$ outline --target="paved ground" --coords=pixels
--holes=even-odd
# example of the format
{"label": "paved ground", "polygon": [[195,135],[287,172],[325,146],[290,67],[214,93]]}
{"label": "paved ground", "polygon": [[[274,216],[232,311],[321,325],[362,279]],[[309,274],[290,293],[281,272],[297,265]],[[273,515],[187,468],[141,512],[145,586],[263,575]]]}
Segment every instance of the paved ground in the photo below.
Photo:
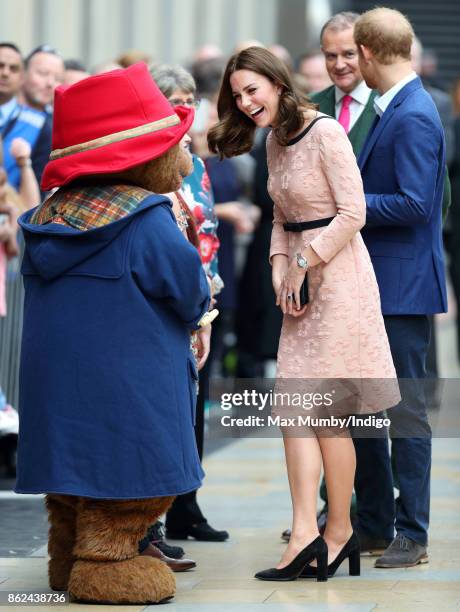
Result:
{"label": "paved ground", "polygon": [[[184,542],[187,554],[198,562],[197,569],[177,576],[177,596],[164,609],[170,612],[296,612],[301,610],[358,612],[370,610],[413,611],[453,610],[460,609],[460,440],[452,438],[434,439],[433,450],[430,564],[405,570],[378,570],[373,568],[371,559],[363,559],[361,577],[350,578],[342,568],[336,577],[324,584],[302,580],[289,583],[259,582],[252,577],[256,570],[275,564],[284,548],[279,537],[281,530],[289,525],[290,508],[281,441],[277,439],[248,439],[235,441],[207,456],[205,462],[207,477],[199,500],[211,523],[218,528],[227,528],[231,534],[230,540],[222,544]],[[0,491],[0,590],[46,589],[46,524],[40,498],[20,496],[16,498],[8,489],[12,484],[2,480],[4,491]],[[449,315],[438,322],[441,375],[460,378],[452,332],[452,319]],[[80,606],[84,611],[101,610],[101,606]],[[129,606],[127,610],[137,612],[143,606]]]}

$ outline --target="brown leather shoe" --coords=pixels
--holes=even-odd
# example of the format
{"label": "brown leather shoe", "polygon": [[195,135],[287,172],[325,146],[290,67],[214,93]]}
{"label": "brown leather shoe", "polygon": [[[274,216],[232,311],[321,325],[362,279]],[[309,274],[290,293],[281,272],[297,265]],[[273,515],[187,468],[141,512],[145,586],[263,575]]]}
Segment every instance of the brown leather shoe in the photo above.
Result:
{"label": "brown leather shoe", "polygon": [[158,559],[162,561],[167,564],[170,569],[174,572],[182,572],[196,567],[196,562],[190,559],[175,559],[168,557],[160,550],[155,546],[150,543],[147,547],[141,554],[141,556],[150,556]]}

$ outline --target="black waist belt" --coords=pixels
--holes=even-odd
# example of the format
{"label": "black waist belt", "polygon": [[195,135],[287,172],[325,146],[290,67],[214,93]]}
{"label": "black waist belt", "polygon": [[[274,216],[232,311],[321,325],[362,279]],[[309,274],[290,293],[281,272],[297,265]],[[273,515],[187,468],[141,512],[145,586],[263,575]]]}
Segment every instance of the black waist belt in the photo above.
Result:
{"label": "black waist belt", "polygon": [[297,232],[302,232],[302,231],[326,226],[336,217],[332,216],[334,217],[324,218],[306,222],[288,223],[283,224],[284,231]]}

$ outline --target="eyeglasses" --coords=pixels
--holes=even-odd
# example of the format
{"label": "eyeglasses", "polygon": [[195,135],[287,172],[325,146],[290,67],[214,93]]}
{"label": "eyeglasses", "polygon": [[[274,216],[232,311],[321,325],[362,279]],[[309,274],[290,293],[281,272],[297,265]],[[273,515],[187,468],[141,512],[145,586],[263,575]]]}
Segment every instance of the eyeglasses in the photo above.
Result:
{"label": "eyeglasses", "polygon": [[184,100],[177,98],[172,98],[168,100],[170,101],[169,102],[173,107],[178,106],[184,106],[193,107],[196,109],[198,109],[200,105],[201,101],[200,99],[196,99],[190,98],[186,100]]}

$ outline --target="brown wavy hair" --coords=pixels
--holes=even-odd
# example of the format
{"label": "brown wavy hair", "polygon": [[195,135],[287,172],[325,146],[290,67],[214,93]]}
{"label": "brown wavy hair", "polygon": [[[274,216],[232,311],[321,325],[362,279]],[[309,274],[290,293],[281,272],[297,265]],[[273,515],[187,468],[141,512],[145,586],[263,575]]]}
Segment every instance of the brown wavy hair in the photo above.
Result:
{"label": "brown wavy hair", "polygon": [[282,145],[286,145],[294,133],[300,130],[304,123],[304,111],[308,109],[316,109],[318,106],[309,101],[308,97],[297,89],[285,64],[267,49],[260,47],[249,47],[231,57],[227,64],[223,77],[218,98],[217,106],[219,122],[208,131],[208,146],[211,152],[218,154],[220,158],[236,156],[248,152],[253,145],[256,126],[254,122],[237,108],[233,95],[230,80],[231,75],[238,70],[249,70],[265,77],[282,89],[279,101],[278,118],[277,126],[273,128],[273,133],[277,141]]}

